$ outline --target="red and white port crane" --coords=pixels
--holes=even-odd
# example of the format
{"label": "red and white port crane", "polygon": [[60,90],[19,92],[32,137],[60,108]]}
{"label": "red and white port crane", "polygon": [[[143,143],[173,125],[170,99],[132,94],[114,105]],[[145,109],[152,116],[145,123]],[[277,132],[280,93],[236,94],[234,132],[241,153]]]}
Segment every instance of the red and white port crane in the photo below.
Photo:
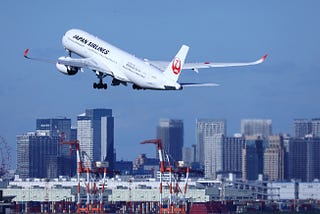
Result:
{"label": "red and white port crane", "polygon": [[[186,213],[186,207],[184,203],[185,201],[187,190],[189,171],[189,167],[186,168],[186,174],[184,186],[183,197],[183,203],[179,208],[176,203],[174,205],[173,200],[173,187],[172,183],[173,173],[174,172],[171,165],[168,157],[165,153],[161,139],[153,139],[149,140],[146,140],[140,143],[143,144],[153,144],[157,145],[158,155],[159,155],[160,167],[160,174],[159,178],[160,182],[159,187],[159,213]],[[162,183],[164,175],[164,173],[168,173],[169,175],[169,194],[170,192],[169,199],[169,203],[166,209],[164,206],[163,199],[163,187]],[[176,183],[174,192],[177,194],[180,193],[178,192],[182,193],[181,189],[179,186],[177,181],[175,180]],[[166,156],[166,160],[164,159]]]}
{"label": "red and white port crane", "polygon": [[[90,161],[89,163],[84,164],[83,158],[80,152],[80,145],[78,140],[66,142],[61,141],[60,144],[65,145],[70,145],[70,152],[71,156],[74,147],[76,151],[77,161],[77,182],[78,180],[77,195],[78,199],[77,204],[77,212],[79,213],[83,212],[88,213],[98,212],[103,213],[103,193],[105,189],[105,185],[107,169],[106,167],[98,167]],[[80,188],[80,174],[86,174],[86,180],[85,184],[86,188],[86,196],[87,198],[85,207],[82,207],[81,203]],[[92,178],[92,175],[97,173],[103,173],[102,186],[101,190],[97,187],[95,182]],[[94,200],[94,194],[99,194],[99,204],[97,207]],[[86,154],[84,151],[83,153],[85,156]],[[89,158],[86,159],[89,160]]]}

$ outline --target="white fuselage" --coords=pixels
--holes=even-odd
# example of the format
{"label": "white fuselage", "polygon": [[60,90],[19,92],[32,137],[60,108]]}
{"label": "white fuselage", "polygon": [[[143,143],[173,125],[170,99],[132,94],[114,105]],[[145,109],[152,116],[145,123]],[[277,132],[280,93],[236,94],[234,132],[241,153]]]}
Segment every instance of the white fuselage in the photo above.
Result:
{"label": "white fuselage", "polygon": [[122,50],[86,32],[77,29],[73,29],[66,32],[62,39],[63,46],[70,51],[73,52],[82,57],[91,59],[96,65],[97,67],[102,69],[96,72],[103,72],[103,73],[114,77],[114,78],[123,82],[130,82],[142,88],[151,89],[181,89],[180,84],[166,77],[160,69]]}

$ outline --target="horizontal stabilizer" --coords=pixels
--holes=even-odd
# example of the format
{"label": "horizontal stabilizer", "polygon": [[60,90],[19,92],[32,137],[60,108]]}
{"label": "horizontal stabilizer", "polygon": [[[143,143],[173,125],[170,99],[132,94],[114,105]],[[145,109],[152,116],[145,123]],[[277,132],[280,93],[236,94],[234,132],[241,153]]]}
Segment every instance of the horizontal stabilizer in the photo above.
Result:
{"label": "horizontal stabilizer", "polygon": [[211,83],[178,83],[184,87],[212,87],[219,86],[219,84]]}

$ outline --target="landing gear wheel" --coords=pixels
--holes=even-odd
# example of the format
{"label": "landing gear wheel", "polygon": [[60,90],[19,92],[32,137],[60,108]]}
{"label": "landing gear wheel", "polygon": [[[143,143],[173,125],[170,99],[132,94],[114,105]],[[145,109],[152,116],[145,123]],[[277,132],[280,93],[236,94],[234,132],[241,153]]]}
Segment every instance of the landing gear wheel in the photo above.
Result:
{"label": "landing gear wheel", "polygon": [[101,72],[94,71],[96,74],[99,80],[99,83],[93,83],[93,88],[96,89],[107,89],[107,84],[103,83],[103,78],[107,76],[107,75]]}
{"label": "landing gear wheel", "polygon": [[96,89],[107,89],[108,85],[107,87],[107,84],[99,83],[93,83],[93,88]]}

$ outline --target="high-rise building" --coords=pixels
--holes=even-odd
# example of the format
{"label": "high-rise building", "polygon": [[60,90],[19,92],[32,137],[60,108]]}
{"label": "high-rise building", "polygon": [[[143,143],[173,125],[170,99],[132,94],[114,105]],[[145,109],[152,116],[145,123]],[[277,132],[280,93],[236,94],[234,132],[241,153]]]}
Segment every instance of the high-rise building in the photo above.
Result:
{"label": "high-rise building", "polygon": [[17,169],[16,174],[23,178],[56,178],[58,175],[57,152],[57,147],[59,143],[59,136],[48,136],[48,134],[31,132],[26,134],[17,136]]}
{"label": "high-rise building", "polygon": [[182,159],[182,151],[184,140],[184,129],[183,122],[182,120],[172,119],[161,119],[158,127],[157,128],[157,138],[162,140],[162,142],[164,149],[174,161],[181,161]]}
{"label": "high-rise building", "polygon": [[215,179],[216,178],[218,173],[223,171],[223,140],[224,136],[221,134],[215,134],[212,136],[206,136],[202,139],[204,139],[204,174],[205,178]]}
{"label": "high-rise building", "polygon": [[242,179],[243,181],[252,180],[257,180],[259,175],[259,174],[263,174],[263,160],[264,148],[266,143],[263,140],[263,139],[258,136],[246,136],[245,138],[245,142],[244,146],[242,150]]}
{"label": "high-rise building", "polygon": [[256,136],[267,137],[272,134],[272,121],[269,119],[244,119],[242,120],[241,121],[241,133],[244,135]]}
{"label": "high-rise building", "polygon": [[223,142],[223,171],[229,173],[233,173],[239,176],[241,176],[242,172],[242,149],[244,146],[245,142],[245,138],[241,135],[236,135],[233,137],[224,137]]}
{"label": "high-rise building", "polygon": [[69,141],[71,137],[71,119],[63,118],[48,118],[46,119],[37,119],[36,122],[36,131],[39,132],[46,132],[48,136],[57,136],[59,137],[63,135],[65,141]]}
{"label": "high-rise building", "polygon": [[312,127],[311,122],[307,119],[294,119],[294,137],[297,138],[303,138],[307,135],[311,134],[312,132]]}
{"label": "high-rise building", "polygon": [[77,138],[79,141],[80,147],[82,151],[86,152],[91,161],[95,162],[100,161],[107,161],[109,164],[109,169],[113,169],[114,167],[114,120],[111,109],[87,109],[84,114],[79,115],[77,118]]}
{"label": "high-rise building", "polygon": [[211,136],[211,138],[213,138],[215,134],[222,135],[226,136],[226,120],[202,119],[197,119],[196,124],[196,129],[197,145],[196,149],[197,149],[196,157],[196,161],[203,165],[204,165],[205,151],[204,147],[205,143],[205,139],[209,140]]}
{"label": "high-rise building", "polygon": [[[73,134],[75,132],[71,130],[71,119],[63,118],[48,118],[44,119],[36,119],[36,132],[39,134],[44,134],[50,137],[59,137],[61,141],[68,141],[77,139]],[[69,145],[65,145],[58,143],[57,148],[57,166],[58,172],[57,170],[58,175],[63,175],[73,177],[76,173],[76,156],[75,152],[70,155],[70,149]]]}
{"label": "high-rise building", "polygon": [[312,133],[314,137],[320,137],[320,118],[315,118],[311,120],[312,132]]}
{"label": "high-rise building", "polygon": [[290,145],[289,147],[290,143],[290,142],[292,138],[288,134],[284,134],[283,137],[284,156],[284,180],[290,180],[289,173],[290,175],[289,170],[289,166],[290,164],[289,159]]}
{"label": "high-rise building", "polygon": [[182,154],[182,159],[186,164],[190,164],[194,162],[194,151],[192,147],[183,147]]}
{"label": "high-rise building", "polygon": [[268,137],[268,146],[264,152],[264,174],[267,178],[268,180],[273,181],[280,181],[284,180],[284,176],[285,168],[284,170],[285,162],[285,152],[283,142],[283,137],[279,135],[273,135]]}
{"label": "high-rise building", "polygon": [[303,181],[310,182],[316,179],[320,179],[320,155],[319,157],[320,149],[320,138],[316,137],[307,137],[303,138],[293,138],[289,143],[289,179],[298,179]]}

